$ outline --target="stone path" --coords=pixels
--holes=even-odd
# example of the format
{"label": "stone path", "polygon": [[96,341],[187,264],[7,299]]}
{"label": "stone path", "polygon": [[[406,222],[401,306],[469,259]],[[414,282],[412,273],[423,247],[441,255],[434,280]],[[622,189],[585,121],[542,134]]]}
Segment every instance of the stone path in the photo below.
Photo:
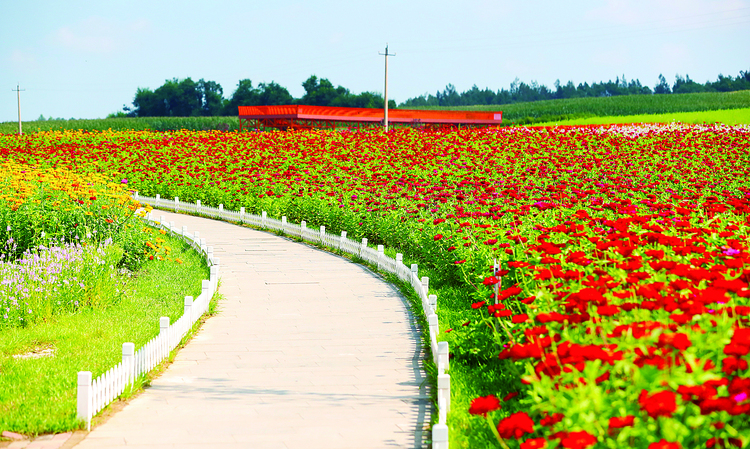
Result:
{"label": "stone path", "polygon": [[220,259],[221,292],[225,295],[219,314],[206,322],[197,336],[177,354],[174,364],[145,391],[74,447],[78,449],[134,447],[143,448],[386,448],[391,447],[422,448],[428,433],[421,430],[429,420],[430,411],[421,363],[421,344],[414,320],[398,290],[367,269],[345,259],[281,237],[214,220],[154,211],[156,218],[162,215],[179,227],[187,224],[189,232],[198,230]]}

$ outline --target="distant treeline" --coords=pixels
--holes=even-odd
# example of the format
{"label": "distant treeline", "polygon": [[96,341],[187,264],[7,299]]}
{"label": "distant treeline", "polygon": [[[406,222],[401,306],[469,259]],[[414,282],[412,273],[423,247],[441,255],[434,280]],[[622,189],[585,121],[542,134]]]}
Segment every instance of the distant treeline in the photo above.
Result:
{"label": "distant treeline", "polygon": [[[312,75],[301,84],[306,93],[300,98],[294,98],[286,88],[272,81],[254,86],[250,79],[241,80],[230,97],[225,99],[222,86],[218,82],[202,80],[194,81],[190,78],[166,80],[158,89],[138,88],[131,106],[124,106],[123,111],[109,117],[177,117],[228,116],[237,115],[237,106],[298,104],[328,106],[383,108],[383,96],[374,92],[353,93],[341,86],[335,87],[329,80]],[[444,91],[408,99],[398,107],[441,107],[479,105],[501,105],[546,100],[634,95],[670,94],[750,90],[750,72],[741,71],[737,77],[719,75],[717,81],[700,84],[685,76],[676,75],[674,83],[670,86],[662,74],[653,89],[644,85],[637,79],[628,81],[624,76],[606,82],[574,84],[570,81],[564,85],[556,80],[554,90],[533,81],[529,84],[515,80],[508,89],[494,91],[487,88],[480,90],[476,85],[464,92],[458,93],[452,84],[448,84]],[[395,108],[397,103],[390,99],[388,107]]]}
{"label": "distant treeline", "polygon": [[[237,106],[300,104],[308,105],[375,108],[383,107],[383,96],[377,93],[369,92],[354,94],[342,86],[336,87],[327,79],[312,75],[302,85],[306,93],[300,98],[295,99],[286,88],[274,82],[260,83],[254,87],[250,79],[241,79],[230,98],[223,98],[223,89],[219,83],[201,79],[197,82],[189,78],[168,80],[160,87],[154,90],[146,88],[138,88],[131,107],[124,106],[122,111],[108,117],[187,117],[210,116],[228,116],[237,115],[238,111]],[[389,106],[396,108],[395,102],[389,100]]]}
{"label": "distant treeline", "polygon": [[741,71],[737,77],[719,75],[716,82],[708,81],[704,84],[697,83],[687,76],[676,75],[674,84],[670,86],[663,75],[659,75],[658,82],[653,89],[644,85],[637,79],[628,81],[624,75],[611,81],[590,84],[586,83],[576,85],[571,81],[564,85],[556,80],[554,90],[533,81],[529,84],[515,80],[510,86],[509,90],[503,89],[495,91],[486,88],[481,91],[475,84],[470,90],[458,93],[453,85],[449,84],[442,92],[438,91],[435,95],[427,94],[406,100],[399,107],[461,106],[470,105],[499,105],[546,100],[593,97],[604,97],[630,95],[670,94],[709,92],[724,92],[750,90],[750,71]]}

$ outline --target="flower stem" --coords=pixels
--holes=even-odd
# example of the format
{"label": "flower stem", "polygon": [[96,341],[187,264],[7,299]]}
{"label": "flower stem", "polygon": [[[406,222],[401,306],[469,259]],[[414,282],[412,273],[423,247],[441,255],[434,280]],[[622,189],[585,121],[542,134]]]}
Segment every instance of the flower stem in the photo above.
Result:
{"label": "flower stem", "polygon": [[492,432],[498,441],[501,446],[505,449],[509,449],[508,445],[505,442],[499,434],[490,416],[486,414],[486,419]]}

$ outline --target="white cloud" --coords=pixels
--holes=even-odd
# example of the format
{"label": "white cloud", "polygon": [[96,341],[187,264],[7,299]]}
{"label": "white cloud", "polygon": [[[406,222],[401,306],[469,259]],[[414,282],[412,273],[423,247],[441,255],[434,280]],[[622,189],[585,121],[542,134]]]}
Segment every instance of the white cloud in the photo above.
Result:
{"label": "white cloud", "polygon": [[135,37],[148,33],[151,28],[150,22],[144,18],[128,23],[120,23],[100,17],[90,17],[75,24],[57,29],[52,35],[52,40],[55,44],[75,52],[110,54],[128,47],[132,46]]}
{"label": "white cloud", "polygon": [[23,72],[29,72],[36,71],[39,67],[38,61],[34,55],[24,52],[20,50],[14,50],[11,54],[10,59],[13,69]]}
{"label": "white cloud", "polygon": [[606,0],[598,6],[586,12],[583,17],[592,21],[622,25],[646,25],[655,27],[669,25],[681,25],[693,23],[705,23],[725,19],[730,19],[737,15],[739,10],[750,8],[750,3],[746,0],[641,0]]}

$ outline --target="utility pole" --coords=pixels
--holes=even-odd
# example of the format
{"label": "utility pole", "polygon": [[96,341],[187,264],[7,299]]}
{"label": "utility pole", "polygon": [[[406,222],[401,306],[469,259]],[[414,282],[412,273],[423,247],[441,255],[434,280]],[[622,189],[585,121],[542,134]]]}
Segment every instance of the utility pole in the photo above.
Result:
{"label": "utility pole", "polygon": [[378,53],[381,55],[385,56],[385,73],[384,104],[384,129],[387,133],[388,129],[388,56],[395,56],[395,53],[388,53],[388,46],[386,43],[385,53]]}
{"label": "utility pole", "polygon": [[21,91],[25,91],[25,89],[21,90],[20,87],[20,82],[17,86],[17,89],[14,90],[17,92],[18,110],[18,134],[22,136],[22,128],[21,115],[20,94]]}

